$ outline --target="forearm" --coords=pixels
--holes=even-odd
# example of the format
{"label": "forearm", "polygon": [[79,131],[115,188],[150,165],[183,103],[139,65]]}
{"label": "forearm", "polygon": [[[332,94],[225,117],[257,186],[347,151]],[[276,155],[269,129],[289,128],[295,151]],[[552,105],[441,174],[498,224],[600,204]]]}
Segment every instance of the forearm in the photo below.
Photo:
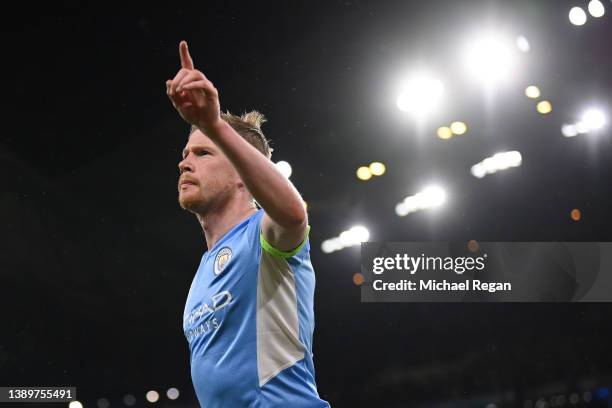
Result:
{"label": "forearm", "polygon": [[220,119],[217,124],[211,128],[201,129],[223,152],[233,165],[250,193],[266,212],[271,219],[284,228],[294,228],[301,225],[305,225],[307,221],[305,208],[301,197],[293,185],[276,167],[271,161],[239,135],[228,123]]}

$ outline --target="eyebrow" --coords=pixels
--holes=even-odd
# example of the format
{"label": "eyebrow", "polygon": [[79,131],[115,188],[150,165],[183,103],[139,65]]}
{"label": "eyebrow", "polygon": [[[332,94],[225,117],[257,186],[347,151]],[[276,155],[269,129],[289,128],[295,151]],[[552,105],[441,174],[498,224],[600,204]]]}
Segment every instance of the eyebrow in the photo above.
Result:
{"label": "eyebrow", "polygon": [[190,149],[192,150],[195,149],[205,149],[210,152],[211,152],[211,148],[207,147],[209,146],[201,145],[195,145],[190,148],[185,147],[182,151],[182,157],[185,158]]}

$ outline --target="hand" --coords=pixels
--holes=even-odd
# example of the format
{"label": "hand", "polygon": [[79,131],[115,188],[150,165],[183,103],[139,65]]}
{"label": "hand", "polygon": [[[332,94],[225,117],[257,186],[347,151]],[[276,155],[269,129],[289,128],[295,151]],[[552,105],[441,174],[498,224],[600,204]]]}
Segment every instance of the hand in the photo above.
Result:
{"label": "hand", "polygon": [[221,120],[220,115],[220,107],[217,89],[213,85],[205,76],[203,73],[195,69],[185,41],[180,41],[179,49],[181,64],[181,68],[173,79],[166,81],[167,94],[173,105],[185,121],[203,130],[211,129],[218,125]]}

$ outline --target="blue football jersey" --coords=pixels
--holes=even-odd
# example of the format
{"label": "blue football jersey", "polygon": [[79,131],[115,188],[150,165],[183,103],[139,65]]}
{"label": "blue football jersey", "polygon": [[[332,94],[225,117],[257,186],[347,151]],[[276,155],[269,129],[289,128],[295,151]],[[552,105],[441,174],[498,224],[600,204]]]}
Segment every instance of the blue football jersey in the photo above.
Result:
{"label": "blue football jersey", "polygon": [[192,380],[200,405],[206,408],[329,407],[328,403],[319,398],[315,382],[312,348],[314,324],[313,300],[315,284],[315,276],[310,259],[308,236],[298,248],[290,252],[279,251],[270,245],[261,234],[262,209],[254,214],[231,229],[209,251],[205,252],[190,288],[184,311],[183,328],[189,344]]}

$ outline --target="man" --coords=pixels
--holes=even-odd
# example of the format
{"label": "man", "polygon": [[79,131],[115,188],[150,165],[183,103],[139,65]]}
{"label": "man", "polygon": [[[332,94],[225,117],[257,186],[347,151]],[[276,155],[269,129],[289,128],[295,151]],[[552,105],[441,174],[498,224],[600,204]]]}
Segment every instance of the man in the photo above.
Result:
{"label": "man", "polygon": [[[329,407],[328,403],[320,399],[316,390],[312,352],[312,338],[314,326],[313,298],[315,279],[309,256],[307,213],[299,193],[271,162],[268,142],[261,132],[262,115],[254,111],[241,117],[221,113],[217,90],[201,72],[195,69],[186,42],[182,41],[179,46],[181,68],[174,78],[166,82],[168,96],[183,119],[193,126],[180,163],[179,200],[181,207],[195,214],[203,229],[208,249],[204,254],[191,286],[186,303],[183,326],[190,347],[192,380],[200,403],[205,408],[276,407]],[[258,211],[255,201],[263,208]]]}

